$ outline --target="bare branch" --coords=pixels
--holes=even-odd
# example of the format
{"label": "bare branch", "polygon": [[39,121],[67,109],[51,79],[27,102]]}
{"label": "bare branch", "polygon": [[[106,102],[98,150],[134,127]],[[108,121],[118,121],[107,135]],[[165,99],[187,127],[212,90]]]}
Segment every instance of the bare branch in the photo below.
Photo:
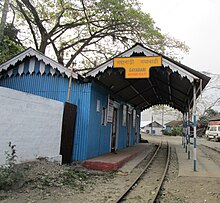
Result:
{"label": "bare branch", "polygon": [[87,26],[89,30],[90,35],[92,36],[92,34],[90,26],[90,21],[87,15],[86,8],[84,2],[84,0],[81,0],[82,6],[83,6],[83,10],[85,17],[87,21]]}
{"label": "bare branch", "polygon": [[24,11],[21,3],[17,0],[16,0],[18,7],[19,5],[20,11],[23,15],[28,24],[32,34],[34,41],[36,49],[39,50],[39,48],[35,32],[32,26],[31,20],[30,19],[27,15],[25,11]]}

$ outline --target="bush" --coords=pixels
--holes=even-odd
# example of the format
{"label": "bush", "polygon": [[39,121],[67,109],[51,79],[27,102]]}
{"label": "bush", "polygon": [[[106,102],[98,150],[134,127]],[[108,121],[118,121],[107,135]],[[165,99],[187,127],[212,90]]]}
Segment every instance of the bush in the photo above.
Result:
{"label": "bush", "polygon": [[182,128],[178,126],[174,127],[173,127],[171,131],[169,131],[163,130],[163,134],[169,136],[181,136],[182,132],[181,128],[182,130]]}
{"label": "bush", "polygon": [[171,132],[164,130],[163,133],[163,135],[171,136]]}
{"label": "bush", "polygon": [[182,133],[181,128],[182,127],[177,126],[175,128],[174,126],[171,132],[171,135],[174,136],[181,136]]}
{"label": "bush", "polygon": [[16,157],[16,153],[15,146],[17,145],[12,145],[10,141],[9,144],[10,152],[7,151],[5,152],[6,156],[6,165],[0,167],[0,189],[5,189],[3,190],[9,189],[14,185],[19,182],[20,178],[21,180],[22,175],[18,170],[15,165],[17,156]]}

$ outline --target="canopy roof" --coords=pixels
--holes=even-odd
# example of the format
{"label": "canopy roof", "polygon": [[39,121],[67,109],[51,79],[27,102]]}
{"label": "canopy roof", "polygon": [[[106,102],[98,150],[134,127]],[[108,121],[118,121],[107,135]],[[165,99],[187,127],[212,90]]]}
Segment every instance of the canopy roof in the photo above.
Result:
{"label": "canopy roof", "polygon": [[147,56],[162,56],[162,66],[150,68],[150,77],[142,79],[125,79],[125,70],[122,68],[117,69],[113,68],[113,58],[97,67],[86,74],[86,77],[97,81],[111,90],[114,97],[123,99],[127,103],[138,109],[143,110],[158,104],[166,104],[182,112],[186,112],[193,104],[193,85],[196,85],[196,97],[198,97],[209,81],[209,77],[184,65],[169,58],[145,47],[140,44],[136,44],[126,51],[115,57],[124,57]]}

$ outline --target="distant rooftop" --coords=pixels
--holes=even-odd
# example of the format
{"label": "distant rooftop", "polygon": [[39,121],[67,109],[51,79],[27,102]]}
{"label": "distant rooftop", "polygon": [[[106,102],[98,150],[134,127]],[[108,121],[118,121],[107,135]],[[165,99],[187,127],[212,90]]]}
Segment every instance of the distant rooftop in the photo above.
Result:
{"label": "distant rooftop", "polygon": [[165,124],[167,126],[168,126],[172,127],[181,125],[183,122],[183,121],[174,120],[172,121],[171,121]]}
{"label": "distant rooftop", "polygon": [[220,120],[220,115],[216,115],[212,117],[208,120],[211,121],[215,121]]}
{"label": "distant rooftop", "polygon": [[[153,121],[146,121],[145,125],[141,125],[141,128],[146,127],[144,126],[149,127],[163,127],[161,124],[156,121],[151,122]],[[143,122],[142,124],[144,124]]]}

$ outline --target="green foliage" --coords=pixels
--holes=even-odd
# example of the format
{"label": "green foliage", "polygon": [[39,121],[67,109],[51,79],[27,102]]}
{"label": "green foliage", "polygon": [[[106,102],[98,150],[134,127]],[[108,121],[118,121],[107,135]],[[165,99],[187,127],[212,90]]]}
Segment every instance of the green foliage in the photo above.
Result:
{"label": "green foliage", "polygon": [[199,117],[199,121],[202,126],[208,126],[208,122],[211,117],[215,116],[220,114],[219,112],[210,108],[208,108],[204,113],[204,114]]}
{"label": "green foliage", "polygon": [[173,127],[171,131],[168,131],[164,130],[163,133],[164,135],[171,136],[181,136],[182,132],[182,128],[180,126],[177,126]]}
{"label": "green foliage", "polygon": [[172,128],[171,135],[174,136],[181,136],[182,130],[182,128],[178,126],[176,126]]}
{"label": "green foliage", "polygon": [[116,55],[123,50],[134,45],[135,42],[139,42],[162,53],[175,56],[175,50],[187,52],[188,48],[184,43],[166,35],[162,34],[160,29],[156,27],[154,22],[150,15],[141,10],[141,3],[137,0],[68,0],[64,1],[58,0],[14,0],[13,7],[16,11],[16,28],[22,31],[21,36],[30,36],[24,40],[25,44],[34,44],[39,51],[45,53],[47,47],[52,45],[57,58],[57,61],[69,67],[79,54],[83,60],[80,64],[85,67],[93,67]]}
{"label": "green foliage", "polygon": [[7,164],[9,168],[13,168],[15,165],[17,156],[16,153],[16,148],[15,150],[16,145],[12,145],[12,144],[10,141],[8,145],[10,149],[10,152],[7,151],[5,152],[6,156],[6,166]]}
{"label": "green foliage", "polygon": [[165,130],[163,131],[163,135],[171,136],[172,134],[171,130],[170,132]]}
{"label": "green foliage", "polygon": [[19,172],[15,165],[17,156],[16,153],[15,145],[12,145],[12,144],[10,141],[9,144],[10,151],[7,151],[5,152],[6,156],[6,165],[0,167],[0,189],[8,189],[12,187],[15,184],[21,180],[22,176],[21,172]]}
{"label": "green foliage", "polygon": [[0,41],[0,63],[2,63],[6,61],[22,51],[24,49],[21,46],[12,41],[7,37],[5,37],[1,43]]}
{"label": "green foliage", "polygon": [[65,185],[69,185],[69,186],[77,189],[84,190],[84,184],[82,184],[88,180],[88,175],[86,173],[71,169],[70,169],[64,173],[63,176],[63,184]]}

